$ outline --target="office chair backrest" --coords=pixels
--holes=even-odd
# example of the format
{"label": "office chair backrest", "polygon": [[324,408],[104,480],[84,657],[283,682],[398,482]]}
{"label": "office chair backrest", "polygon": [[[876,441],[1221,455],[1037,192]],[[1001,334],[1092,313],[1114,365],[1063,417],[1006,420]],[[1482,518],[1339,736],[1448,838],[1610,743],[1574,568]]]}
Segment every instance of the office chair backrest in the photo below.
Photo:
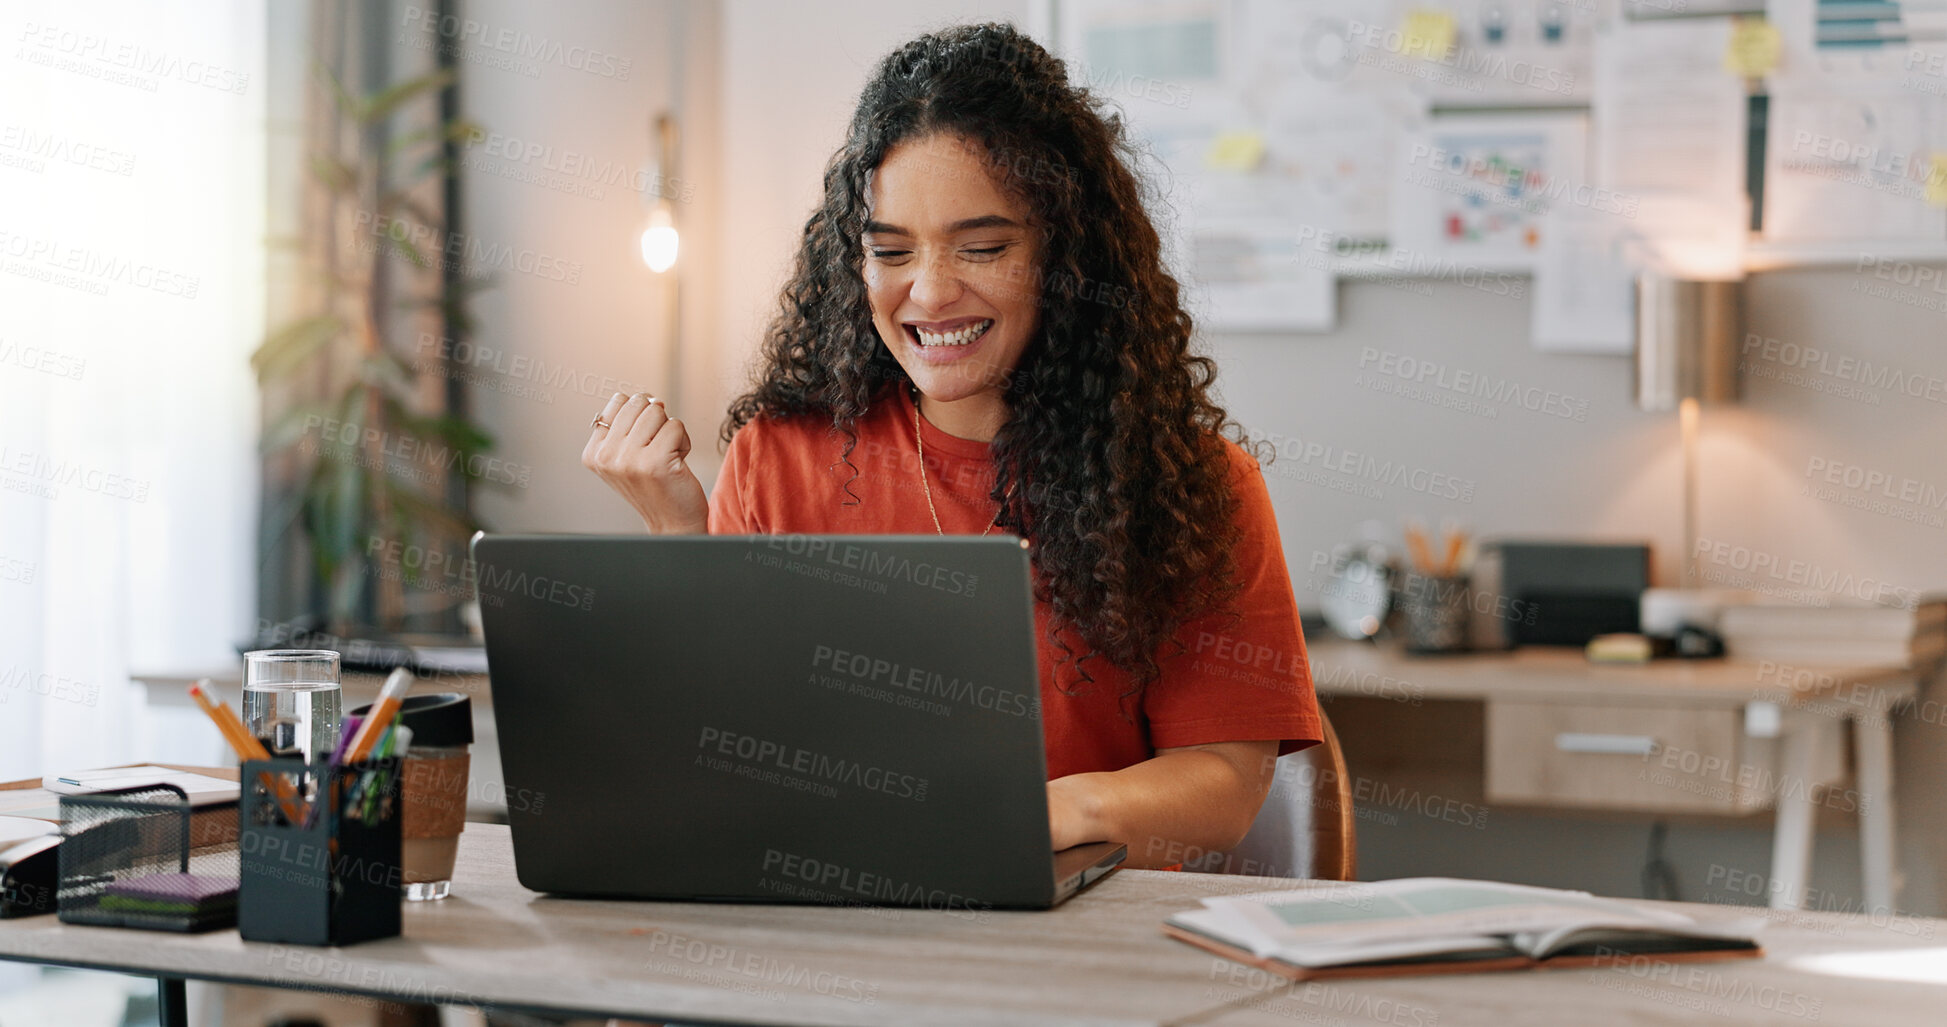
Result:
{"label": "office chair backrest", "polygon": [[1279,759],[1271,790],[1250,831],[1235,849],[1183,864],[1186,870],[1261,876],[1278,876],[1340,881],[1353,881],[1356,867],[1355,817],[1352,785],[1338,737],[1321,706],[1322,743]]}

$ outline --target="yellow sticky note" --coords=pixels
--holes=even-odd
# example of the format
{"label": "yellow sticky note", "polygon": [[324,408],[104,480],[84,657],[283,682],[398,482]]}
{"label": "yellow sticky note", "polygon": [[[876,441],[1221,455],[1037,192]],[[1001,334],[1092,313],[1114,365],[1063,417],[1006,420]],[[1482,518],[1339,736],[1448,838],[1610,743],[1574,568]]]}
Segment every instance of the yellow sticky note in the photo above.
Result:
{"label": "yellow sticky note", "polygon": [[1782,49],[1782,40],[1778,29],[1762,17],[1735,17],[1724,61],[1726,69],[1743,78],[1760,78],[1772,72],[1778,65]]}
{"label": "yellow sticky note", "polygon": [[1947,207],[1947,152],[1931,153],[1930,166],[1924,186],[1924,199],[1930,206]]}
{"label": "yellow sticky note", "polygon": [[1241,131],[1221,133],[1213,142],[1206,156],[1206,165],[1213,169],[1233,171],[1250,171],[1255,169],[1263,158],[1265,147],[1262,135],[1256,132]]}
{"label": "yellow sticky note", "polygon": [[1445,57],[1453,45],[1456,32],[1456,20],[1450,12],[1431,9],[1415,9],[1408,12],[1402,30],[1403,42],[1401,52],[1402,56],[1436,59]]}

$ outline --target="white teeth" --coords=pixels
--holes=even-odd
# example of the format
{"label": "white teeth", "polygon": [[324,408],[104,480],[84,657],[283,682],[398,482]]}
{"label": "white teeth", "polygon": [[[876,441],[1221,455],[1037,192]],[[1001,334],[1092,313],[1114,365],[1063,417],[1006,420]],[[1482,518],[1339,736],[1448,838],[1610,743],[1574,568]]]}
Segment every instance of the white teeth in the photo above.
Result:
{"label": "white teeth", "polygon": [[938,333],[914,326],[915,332],[922,346],[950,346],[965,345],[980,337],[993,323],[992,319],[970,324],[952,332]]}

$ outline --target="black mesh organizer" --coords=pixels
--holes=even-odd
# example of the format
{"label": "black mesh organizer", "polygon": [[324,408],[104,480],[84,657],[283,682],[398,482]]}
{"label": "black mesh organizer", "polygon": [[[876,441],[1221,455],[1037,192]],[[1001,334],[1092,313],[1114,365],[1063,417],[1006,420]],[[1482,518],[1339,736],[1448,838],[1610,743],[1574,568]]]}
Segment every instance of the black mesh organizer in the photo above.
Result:
{"label": "black mesh organizer", "polygon": [[191,848],[193,808],[183,791],[173,786],[159,785],[114,792],[60,797],[64,837],[58,849],[57,917],[67,923],[191,932],[235,926],[238,849],[234,842]]}

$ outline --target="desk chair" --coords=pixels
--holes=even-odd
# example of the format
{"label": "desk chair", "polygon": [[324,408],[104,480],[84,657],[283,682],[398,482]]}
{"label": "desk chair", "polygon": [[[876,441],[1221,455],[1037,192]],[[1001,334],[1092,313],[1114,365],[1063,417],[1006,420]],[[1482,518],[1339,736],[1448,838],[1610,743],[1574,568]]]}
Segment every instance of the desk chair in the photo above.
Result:
{"label": "desk chair", "polygon": [[1321,706],[1319,713],[1323,741],[1314,747],[1279,758],[1269,794],[1249,832],[1235,849],[1183,864],[1186,870],[1261,876],[1280,876],[1338,881],[1354,880],[1356,848],[1352,783],[1337,735]]}

